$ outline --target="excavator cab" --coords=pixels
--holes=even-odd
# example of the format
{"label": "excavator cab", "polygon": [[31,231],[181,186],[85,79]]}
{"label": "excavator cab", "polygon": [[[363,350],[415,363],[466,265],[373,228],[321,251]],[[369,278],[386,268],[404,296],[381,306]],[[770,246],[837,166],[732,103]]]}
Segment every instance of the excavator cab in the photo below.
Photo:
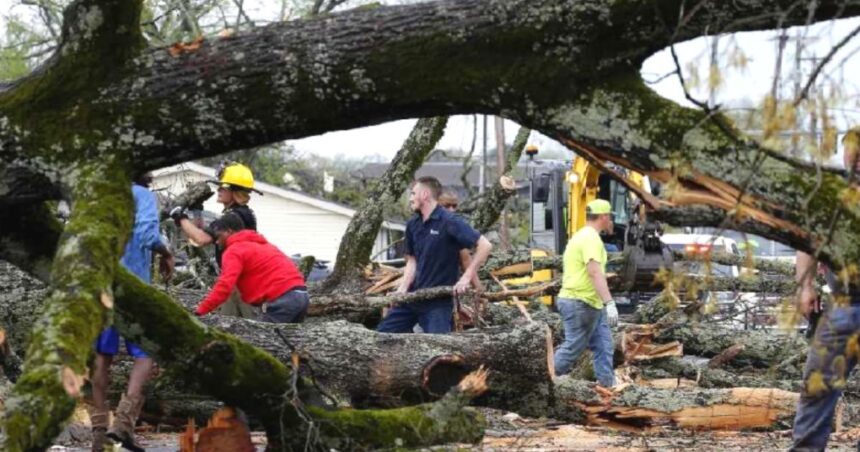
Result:
{"label": "excavator cab", "polygon": [[[628,188],[581,157],[577,157],[572,161],[548,161],[532,160],[529,165],[529,179],[531,183],[531,204],[530,238],[532,249],[559,255],[563,253],[569,237],[586,224],[585,207],[589,201],[600,198],[610,202],[614,216],[614,232],[602,238],[609,252],[623,252],[629,256],[622,265],[608,265],[606,273],[618,275],[622,282],[621,286],[625,292],[649,291],[653,284],[654,273],[662,267],[672,268],[672,252],[659,240],[662,230],[659,224],[646,219],[644,207]],[[650,192],[649,181],[640,174],[613,167],[613,171],[624,176],[628,183]],[[550,279],[551,275],[535,272],[527,282],[538,282]],[[633,293],[632,299],[640,298]]]}

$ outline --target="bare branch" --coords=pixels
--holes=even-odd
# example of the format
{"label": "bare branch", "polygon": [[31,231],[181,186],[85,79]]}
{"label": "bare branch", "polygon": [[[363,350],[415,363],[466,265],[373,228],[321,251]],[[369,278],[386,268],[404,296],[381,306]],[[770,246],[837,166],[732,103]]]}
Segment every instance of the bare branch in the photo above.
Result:
{"label": "bare branch", "polygon": [[824,66],[828,64],[835,54],[851,41],[860,31],[860,26],[857,26],[847,35],[834,46],[830,50],[814,69],[800,93],[794,101],[793,106],[797,107],[801,102],[807,98],[809,91],[815,82],[819,74],[823,70]]}

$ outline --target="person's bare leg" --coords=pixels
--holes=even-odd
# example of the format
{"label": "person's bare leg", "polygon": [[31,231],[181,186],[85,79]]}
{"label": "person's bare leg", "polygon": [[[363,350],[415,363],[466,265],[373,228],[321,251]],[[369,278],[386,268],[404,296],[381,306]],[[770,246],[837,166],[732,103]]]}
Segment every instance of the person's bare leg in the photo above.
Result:
{"label": "person's bare leg", "polygon": [[94,405],[97,410],[107,410],[107,392],[110,381],[110,370],[113,356],[99,353],[96,353],[91,383],[92,383],[93,401]]}
{"label": "person's bare leg", "polygon": [[110,380],[110,370],[113,356],[96,353],[92,374],[92,390],[94,407],[91,417],[91,421],[93,433],[92,448],[92,452],[103,452],[107,441],[106,435],[109,419],[109,409],[107,399],[107,392]]}
{"label": "person's bare leg", "polygon": [[121,399],[116,411],[113,426],[106,435],[118,442],[125,448],[132,451],[140,451],[144,450],[136,441],[134,437],[134,427],[143,405],[144,399],[143,388],[150,376],[153,366],[153,360],[148,357],[135,359],[126,392]]}
{"label": "person's bare leg", "polygon": [[131,397],[142,396],[143,394],[143,387],[149,379],[153,368],[154,363],[151,357],[147,357],[143,358],[136,358],[130,375],[126,394]]}

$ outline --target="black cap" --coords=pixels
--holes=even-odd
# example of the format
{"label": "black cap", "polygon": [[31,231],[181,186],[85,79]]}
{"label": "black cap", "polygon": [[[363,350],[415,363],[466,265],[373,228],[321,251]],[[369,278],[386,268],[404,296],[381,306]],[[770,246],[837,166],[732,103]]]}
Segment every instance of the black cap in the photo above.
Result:
{"label": "black cap", "polygon": [[239,231],[244,229],[244,222],[236,213],[228,212],[212,222],[209,227],[216,232],[232,230],[233,231]]}

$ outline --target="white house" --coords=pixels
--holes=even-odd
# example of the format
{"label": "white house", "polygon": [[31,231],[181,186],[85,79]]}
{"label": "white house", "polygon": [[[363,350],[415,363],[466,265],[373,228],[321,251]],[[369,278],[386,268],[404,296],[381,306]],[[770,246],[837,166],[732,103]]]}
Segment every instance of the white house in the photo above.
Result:
{"label": "white house", "polygon": [[[356,211],[343,205],[257,181],[254,187],[264,194],[252,193],[249,205],[256,214],[258,231],[286,254],[314,255],[318,260],[335,261],[341,239],[351,219]],[[185,163],[155,171],[152,190],[164,190],[173,195],[181,194],[189,183],[215,179],[215,170],[195,163]],[[406,227],[403,223],[384,221],[374,245],[373,256],[382,251],[403,236]],[[216,202],[216,195],[204,202],[204,209],[217,215],[224,207]]]}

